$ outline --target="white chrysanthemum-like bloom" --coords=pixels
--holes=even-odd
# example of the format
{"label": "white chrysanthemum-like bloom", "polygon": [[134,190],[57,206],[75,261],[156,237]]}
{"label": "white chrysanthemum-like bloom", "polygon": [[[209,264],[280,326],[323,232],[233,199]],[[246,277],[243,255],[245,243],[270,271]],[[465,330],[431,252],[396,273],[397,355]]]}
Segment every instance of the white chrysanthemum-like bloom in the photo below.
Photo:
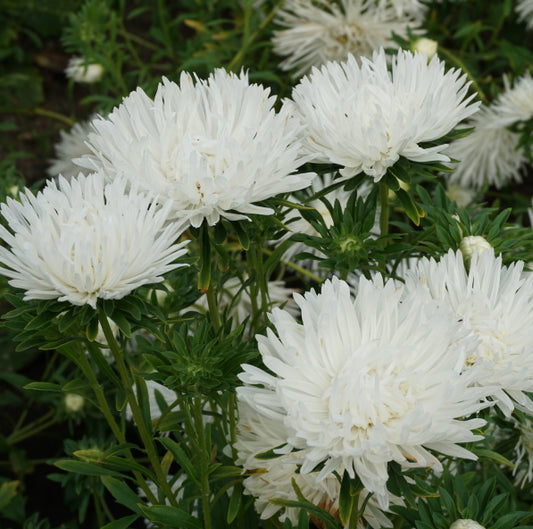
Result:
{"label": "white chrysanthemum-like bloom", "polygon": [[264,86],[249,83],[245,72],[238,76],[218,68],[207,80],[193,79],[188,73],[182,73],[179,85],[164,78],[153,100],[139,87],[105,118],[94,120],[92,124],[96,132],[89,134],[89,142],[95,154],[75,161],[86,167],[103,167],[108,175],[123,174],[133,183],[172,203],[173,215],[199,227],[204,219],[212,226],[223,216],[230,220],[245,219],[247,214],[271,214],[272,209],[254,204],[281,193],[289,192],[309,186],[313,174],[293,174],[309,157],[303,156],[299,138],[302,126],[296,118],[291,104],[283,104],[278,114],[273,108],[275,99]]}
{"label": "white chrysanthemum-like bloom", "polygon": [[[244,322],[245,319],[253,315],[253,305],[249,290],[249,287],[243,288],[243,284],[239,277],[232,277],[225,282],[218,292],[217,306],[222,311],[228,308],[228,315],[233,318],[233,326],[235,327]],[[283,306],[294,315],[298,309],[292,298],[295,289],[286,288],[283,281],[269,281],[267,284],[268,296],[270,300],[270,308]],[[205,293],[195,303],[194,307],[200,308],[204,311],[208,311],[208,302]],[[258,307],[261,305],[261,293],[258,291],[257,298]]]}
{"label": "white chrysanthemum-like bloom", "polygon": [[421,148],[420,143],[437,140],[452,130],[459,122],[475,113],[480,103],[471,103],[473,96],[467,96],[468,82],[458,69],[445,72],[445,65],[436,56],[428,63],[426,55],[400,50],[392,60],[392,73],[388,72],[385,53],[381,49],[371,60],[363,58],[361,67],[352,55],[343,63],[330,62],[303,79],[293,91],[293,96],[299,116],[306,125],[305,145],[308,152],[317,155],[316,162],[337,164],[344,167],[339,171],[346,179],[364,171],[378,182],[401,156],[416,162],[449,161],[449,157],[442,153],[446,145]]}
{"label": "white chrysanthemum-like bloom", "polygon": [[[296,526],[300,509],[284,508],[269,501],[278,498],[297,501],[297,497],[292,484],[293,478],[307,500],[327,511],[333,516],[338,518],[340,482],[332,473],[322,480],[317,480],[318,472],[303,474],[298,472],[297,462],[302,454],[286,453],[272,459],[260,459],[255,456],[273,449],[287,442],[287,430],[283,422],[263,416],[244,402],[239,402],[240,420],[237,431],[237,440],[235,445],[238,455],[236,463],[252,474],[243,481],[245,492],[255,497],[255,508],[262,519],[267,519],[277,514],[283,523],[287,517]],[[391,522],[378,506],[375,498],[371,497],[365,508],[364,519],[375,529],[392,526]],[[359,507],[367,496],[361,493],[359,500]],[[393,503],[398,503],[398,498],[391,497]],[[358,527],[363,528],[364,524],[360,519]]]}
{"label": "white chrysanthemum-like bloom", "polygon": [[287,29],[275,32],[273,39],[275,53],[285,58],[279,66],[285,70],[295,70],[294,77],[298,77],[309,72],[313,66],[319,67],[329,61],[345,61],[350,53],[357,57],[370,57],[374,51],[382,47],[398,47],[391,39],[394,33],[408,39],[407,28],[413,30],[416,24],[414,19],[405,14],[399,16],[396,9],[391,5],[384,2],[379,3],[371,0],[341,0],[337,3],[324,0],[286,0],[281,11],[277,14],[276,22]]}
{"label": "white chrysanthemum-like bloom", "polygon": [[484,529],[486,528],[476,521],[471,519],[458,519],[451,524],[449,529]]}
{"label": "white chrysanthemum-like bloom", "polygon": [[170,208],[158,206],[151,197],[134,189],[126,191],[126,180],[118,179],[106,186],[101,172],[67,180],[61,176],[57,181],[51,181],[36,196],[28,189],[20,195],[20,202],[9,198],[0,208],[0,212],[9,225],[10,231],[0,225],[0,237],[10,248],[0,247],[0,273],[10,278],[9,284],[25,291],[25,299],[56,299],[78,305],[88,304],[94,308],[98,299],[120,299],[141,285],[163,281],[163,274],[181,266],[174,261],[186,253],[183,243],[176,243],[182,228],[176,223],[168,224]]}
{"label": "white chrysanthemum-like bloom", "polygon": [[533,29],[533,0],[518,0],[515,4],[515,10],[518,14],[520,20],[524,21],[529,29]]}
{"label": "white chrysanthemum-like bloom", "polygon": [[277,332],[267,329],[267,336],[257,336],[260,352],[267,371],[246,364],[240,378],[246,385],[237,389],[238,397],[264,416],[283,423],[287,431],[287,449],[296,448],[295,456],[300,456],[301,474],[308,474],[320,463],[324,464],[316,479],[321,480],[337,471],[341,476],[345,469],[351,476],[358,475],[366,489],[374,493],[381,507],[387,508],[389,500],[386,484],[388,477],[387,464],[393,460],[407,466],[442,468],[439,459],[429,449],[459,457],[476,458],[473,454],[457,444],[481,439],[470,430],[485,424],[482,419],[460,420],[485,406],[480,400],[483,390],[472,386],[472,373],[459,373],[466,355],[472,354],[474,343],[459,336],[460,325],[451,311],[441,308],[424,293],[401,300],[402,286],[391,280],[384,284],[379,274],[372,282],[361,277],[355,299],[351,297],[349,284],[335,278],[324,282],[320,293],[308,292],[305,297],[294,295],[302,313],[302,324],[297,323],[286,311],[274,310],[270,319]]}
{"label": "white chrysanthemum-like bloom", "polygon": [[450,307],[467,330],[473,334],[480,342],[474,354],[466,358],[465,373],[474,366],[478,367],[475,381],[477,385],[487,388],[487,394],[493,398],[506,416],[510,416],[515,407],[529,412],[533,411],[533,403],[525,393],[533,391],[533,285],[533,275],[526,276],[523,272],[523,262],[519,261],[507,267],[503,266],[501,256],[495,257],[493,249],[486,249],[473,259],[467,272],[461,251],[450,251],[438,261],[426,258],[420,259],[414,269],[406,274],[406,291],[423,286],[435,300]]}
{"label": "white chrysanthemum-like bloom", "polygon": [[526,160],[522,149],[517,149],[520,135],[507,129],[509,123],[501,117],[496,108],[492,105],[488,107],[484,106],[465,126],[476,128],[471,134],[450,143],[449,147],[444,151],[446,155],[460,163],[449,164],[455,171],[448,176],[450,183],[456,183],[462,186],[478,189],[487,183],[500,189],[511,181],[522,181],[521,169]]}
{"label": "white chrysanthemum-like bloom", "polygon": [[471,261],[474,254],[478,256],[484,251],[493,249],[488,241],[484,237],[480,236],[465,236],[461,241],[460,246],[460,250],[463,256],[463,258],[466,264],[469,265]]}
{"label": "white chrysanthemum-like bloom", "polygon": [[513,470],[513,476],[515,476],[515,481],[518,486],[522,488],[533,481],[533,423],[531,419],[526,417],[521,422],[513,418],[516,427],[520,433],[519,439],[515,449],[516,458],[514,462],[515,466]]}
{"label": "white chrysanthemum-like bloom", "polygon": [[530,73],[528,72],[515,81],[512,89],[507,77],[503,77],[505,89],[498,97],[494,104],[495,110],[502,125],[508,126],[519,121],[529,120],[533,115],[533,79]]}
{"label": "white chrysanthemum-like bloom", "polygon": [[56,177],[60,174],[66,178],[76,176],[81,172],[88,175],[91,171],[88,169],[83,169],[76,165],[72,160],[80,157],[86,154],[91,154],[92,152],[89,148],[86,143],[90,129],[90,122],[76,123],[69,132],[60,131],[60,141],[55,146],[56,159],[51,160],[47,173],[52,177]]}
{"label": "white chrysanthemum-like bloom", "polygon": [[72,57],[69,62],[65,71],[66,76],[79,83],[91,84],[100,81],[104,73],[104,69],[102,65],[98,63],[92,63],[86,64],[85,58],[79,57]]}

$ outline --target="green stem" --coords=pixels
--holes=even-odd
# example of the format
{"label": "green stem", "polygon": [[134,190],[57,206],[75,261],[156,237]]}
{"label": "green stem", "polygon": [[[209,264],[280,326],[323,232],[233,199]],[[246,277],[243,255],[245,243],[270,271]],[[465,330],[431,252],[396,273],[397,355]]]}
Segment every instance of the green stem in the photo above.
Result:
{"label": "green stem", "polygon": [[173,506],[177,507],[177,501],[165,476],[162,470],[160,461],[151,436],[148,431],[141,411],[137,402],[129,372],[124,361],[123,355],[119,348],[112,331],[106,315],[100,306],[97,309],[99,321],[105,336],[108,345],[115,359],[116,364],[118,368],[120,377],[125,390],[132,413],[147,454],[159,482],[159,484],[165,495]]}
{"label": "green stem", "polygon": [[211,455],[210,447],[206,446],[205,434],[202,410],[203,410],[201,397],[195,397],[193,405],[193,410],[195,418],[196,428],[200,450],[201,486],[202,508],[204,520],[204,529],[211,529],[210,489],[209,480],[209,467]]}
{"label": "green stem", "polygon": [[235,394],[234,392],[230,392],[228,398],[229,427],[230,437],[230,445],[231,447],[233,460],[235,461],[237,457],[237,452],[235,448],[236,438],[237,414],[237,408]]}
{"label": "green stem", "polygon": [[100,501],[100,500],[93,485],[92,489],[92,493],[95,509],[98,526],[99,527],[103,527],[105,523],[104,520],[102,513]]}
{"label": "green stem", "polygon": [[212,282],[210,282],[208,289],[206,293],[208,304],[209,312],[214,330],[218,332],[221,326],[220,316],[216,299],[216,295],[214,287]]}
{"label": "green stem", "polygon": [[[99,407],[112,431],[119,443],[122,444],[126,442],[125,435],[115,420],[103,391],[102,387],[98,382],[84,351],[80,349],[78,356],[78,365],[88,380],[99,405]],[[150,502],[155,505],[158,501],[148,486],[143,476],[137,471],[132,471],[137,482],[146,495]],[[125,449],[124,452],[127,459],[134,462],[135,459],[129,449]]]}
{"label": "green stem", "polygon": [[464,72],[471,83],[471,85],[476,91],[478,95],[482,102],[486,104],[487,100],[484,94],[473,75],[471,73],[462,60],[450,51],[443,47],[439,46],[438,53],[444,55],[449,61],[453,63],[460,68]]}
{"label": "green stem", "polygon": [[[301,274],[318,283],[322,283],[323,279],[302,267],[293,262],[288,260],[280,259],[280,262],[296,271]],[[272,255],[273,251],[266,248],[262,248],[262,252],[268,255]]]}
{"label": "green stem", "polygon": [[144,69],[144,65],[131,41],[131,35],[126,29],[121,18],[119,18],[119,32],[123,37],[127,48],[130,53],[131,54],[140,70]]}
{"label": "green stem", "polygon": [[38,433],[48,428],[59,421],[59,418],[55,417],[49,420],[45,420],[54,414],[56,410],[50,410],[48,413],[39,419],[12,433],[6,440],[8,445],[14,445],[33,436]]}
{"label": "green stem", "polygon": [[174,52],[170,35],[169,28],[167,22],[168,17],[163,0],[157,0],[157,8],[165,43],[166,48],[169,56],[172,60],[174,57]]}
{"label": "green stem", "polygon": [[265,324],[268,320],[267,316],[269,308],[268,289],[267,283],[267,279],[264,272],[262,251],[261,253],[262,244],[258,243],[255,248],[256,258],[256,263],[259,283],[259,287],[261,298],[261,307],[263,314]]}
{"label": "green stem", "polygon": [[60,121],[71,127],[75,124],[75,120],[56,112],[42,108],[38,107],[30,109],[22,108],[8,107],[10,108],[0,108],[0,114],[32,114],[39,115],[55,119],[55,120]]}
{"label": "green stem", "polygon": [[[278,2],[253,33],[249,36],[246,35],[249,31],[246,26],[246,18],[245,21],[245,25],[242,45],[240,49],[229,64],[227,69],[230,71],[234,71],[240,68],[242,65],[244,57],[248,48],[255,40],[263,30],[270,23],[285,0],[279,0]],[[248,2],[247,5],[252,2]]]}
{"label": "green stem", "polygon": [[389,206],[388,197],[389,189],[386,184],[380,183],[379,182],[380,206],[380,233],[381,237],[385,237],[388,233],[389,223]]}

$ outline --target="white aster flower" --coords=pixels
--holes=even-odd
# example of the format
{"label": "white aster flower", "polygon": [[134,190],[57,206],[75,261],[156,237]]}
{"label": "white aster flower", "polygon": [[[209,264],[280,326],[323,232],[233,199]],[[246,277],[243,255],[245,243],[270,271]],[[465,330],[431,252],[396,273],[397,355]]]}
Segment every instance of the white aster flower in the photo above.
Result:
{"label": "white aster flower", "polygon": [[85,59],[81,57],[72,57],[69,61],[65,73],[67,77],[79,83],[91,84],[100,81],[104,73],[104,69],[102,65],[98,63],[86,63]]}
{"label": "white aster flower", "polygon": [[279,66],[284,70],[295,70],[294,77],[298,77],[310,71],[313,66],[319,67],[329,61],[345,61],[350,53],[357,57],[370,57],[374,51],[382,47],[398,47],[391,39],[394,33],[408,39],[407,29],[415,30],[416,20],[405,13],[399,15],[395,7],[384,2],[376,2],[372,0],[340,0],[336,3],[325,0],[286,0],[276,19],[277,24],[287,28],[273,33],[274,52],[285,58]]}
{"label": "white aster flower", "polygon": [[400,50],[392,61],[392,74],[388,72],[385,52],[374,53],[373,61],[363,58],[361,67],[352,55],[343,63],[329,63],[302,80],[292,93],[299,116],[307,126],[305,146],[309,153],[317,154],[316,162],[337,164],[344,167],[339,171],[346,179],[363,171],[378,181],[384,176],[388,168],[395,164],[401,156],[416,162],[450,161],[443,152],[445,145],[423,148],[420,143],[439,139],[450,131],[461,121],[475,113],[480,103],[471,103],[473,96],[466,97],[469,83],[459,70],[444,71],[445,65],[436,56],[428,63],[426,55]]}
{"label": "white aster flower", "polygon": [[[280,521],[284,522],[287,518],[296,526],[300,509],[294,508],[284,508],[269,501],[275,498],[295,501],[298,499],[292,485],[293,478],[306,499],[338,518],[340,482],[332,473],[322,480],[318,480],[318,471],[305,474],[299,473],[297,462],[302,454],[286,453],[272,459],[260,459],[255,456],[273,449],[287,442],[288,432],[283,422],[263,416],[245,402],[239,402],[239,422],[235,446],[238,456],[236,463],[242,466],[250,475],[243,482],[246,493],[255,496],[255,508],[262,519],[267,519],[275,515],[279,516]],[[364,518],[372,528],[392,527],[392,523],[378,506],[375,498],[371,497],[365,508]],[[359,496],[359,508],[368,494],[364,493]],[[363,529],[364,523],[359,519],[358,528]],[[398,498],[390,497],[394,503],[398,503]]]}
{"label": "white aster flower", "polygon": [[91,154],[92,152],[86,143],[90,129],[90,121],[80,123],[76,123],[70,131],[66,132],[62,130],[60,132],[60,141],[54,146],[55,150],[56,158],[50,161],[50,167],[46,170],[50,177],[56,177],[60,174],[66,178],[70,178],[77,175],[81,172],[88,175],[91,170],[79,168],[72,160],[80,157],[86,154]]}
{"label": "white aster flower", "polygon": [[533,80],[528,72],[518,79],[511,88],[508,78],[504,77],[505,89],[491,105],[483,107],[466,125],[475,128],[472,134],[452,142],[445,153],[460,163],[451,165],[456,170],[450,177],[451,182],[478,189],[485,183],[493,185],[499,189],[512,181],[522,182],[521,170],[527,160],[524,150],[519,147],[520,134],[508,130],[509,125],[528,120],[533,117]]}
{"label": "white aster flower", "polygon": [[139,88],[133,92],[106,118],[93,121],[94,133],[89,134],[89,142],[95,154],[76,161],[86,167],[104,167],[108,175],[123,174],[133,183],[172,203],[173,214],[198,228],[205,218],[211,226],[223,216],[230,220],[245,219],[247,214],[271,214],[272,209],[254,204],[278,194],[303,188],[310,184],[312,174],[292,174],[310,158],[302,155],[299,137],[302,126],[294,116],[291,104],[283,104],[278,114],[273,108],[275,99],[264,86],[248,83],[247,74],[235,75],[218,68],[206,81],[192,78],[188,73],[182,73],[179,85],[164,78],[153,101]]}
{"label": "white aster flower", "polygon": [[168,224],[169,206],[160,208],[150,197],[133,189],[126,191],[126,180],[118,179],[106,186],[103,174],[98,173],[67,180],[61,176],[57,181],[50,181],[46,187],[35,196],[29,189],[20,195],[20,202],[8,198],[0,210],[11,231],[0,225],[0,237],[10,248],[0,247],[0,273],[8,277],[12,286],[25,290],[25,299],[56,299],[78,305],[88,304],[94,308],[98,299],[120,299],[141,285],[163,281],[163,274],[182,265],[173,262],[185,253],[184,243],[175,244],[182,228],[176,223]]}
{"label": "white aster flower", "polygon": [[507,126],[520,121],[524,121],[533,117],[533,79],[530,73],[528,72],[515,81],[512,88],[507,77],[503,77],[504,83],[504,90],[498,97],[494,104],[494,108],[502,124]]}
{"label": "white aster flower", "polygon": [[466,123],[464,127],[475,127],[474,131],[469,135],[451,142],[449,146],[444,152],[451,158],[460,162],[449,165],[455,170],[448,178],[450,183],[459,185],[469,188],[478,189],[487,183],[500,189],[511,181],[522,181],[521,168],[527,160],[522,149],[517,149],[520,135],[507,129],[508,123],[501,120],[497,110],[492,106],[484,106],[471,120]]}
{"label": "white aster flower", "polygon": [[451,311],[439,307],[424,294],[401,300],[402,286],[391,280],[384,284],[379,274],[372,282],[361,277],[355,299],[351,297],[348,284],[335,278],[324,282],[320,295],[313,291],[295,298],[302,311],[302,324],[297,323],[286,311],[274,310],[270,319],[278,334],[269,329],[266,336],[257,336],[261,355],[268,372],[246,364],[240,378],[247,385],[237,389],[239,398],[265,417],[283,423],[287,431],[286,451],[294,447],[300,459],[302,475],[309,474],[320,462],[325,464],[316,479],[322,480],[336,471],[342,474],[346,470],[352,477],[357,473],[366,489],[374,493],[382,508],[388,507],[389,495],[386,488],[388,476],[387,464],[392,460],[408,466],[441,468],[440,460],[427,449],[454,456],[472,458],[476,457],[458,444],[479,439],[471,430],[485,424],[482,419],[460,420],[485,406],[480,400],[483,390],[472,387],[472,376],[459,372],[465,356],[474,350],[471,340],[459,339],[460,325]]}
{"label": "white aster flower", "polygon": [[515,9],[521,21],[524,21],[529,29],[533,29],[533,0],[518,0],[515,4]]}
{"label": "white aster flower", "polygon": [[424,285],[433,299],[450,307],[468,331],[472,333],[480,342],[474,353],[466,359],[465,372],[477,365],[475,383],[485,388],[507,417],[515,407],[527,411],[533,411],[533,403],[525,393],[533,391],[533,310],[533,275],[523,275],[523,262],[519,261],[507,267],[503,266],[501,256],[495,257],[493,249],[487,249],[471,260],[470,267],[466,269],[461,251],[450,251],[438,261],[426,258],[420,259],[414,269],[406,274],[406,291]]}

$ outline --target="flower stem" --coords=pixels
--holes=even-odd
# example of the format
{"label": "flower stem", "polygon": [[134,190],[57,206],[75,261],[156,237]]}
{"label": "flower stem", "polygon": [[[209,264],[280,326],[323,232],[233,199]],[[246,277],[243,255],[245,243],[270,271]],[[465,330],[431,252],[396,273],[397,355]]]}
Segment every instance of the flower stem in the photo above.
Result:
{"label": "flower stem", "polygon": [[[379,183],[380,203],[381,210],[380,213],[380,233],[381,237],[385,237],[388,233],[389,221],[389,208],[388,195],[389,189],[385,183]],[[385,242],[382,244],[386,244]]]}
{"label": "flower stem", "polygon": [[[126,443],[125,435],[115,420],[103,391],[102,387],[98,382],[94,373],[88,361],[84,351],[80,349],[78,356],[78,365],[88,380],[99,405],[100,410],[103,414],[117,441],[121,444]],[[137,482],[148,498],[155,506],[158,502],[154,495],[148,486],[143,476],[137,471],[132,471]],[[136,462],[130,450],[125,448],[124,452],[127,459],[133,462]]]}
{"label": "flower stem", "polygon": [[196,430],[198,437],[198,442],[200,449],[201,488],[202,506],[204,521],[204,529],[211,529],[210,493],[209,476],[209,466],[211,455],[210,447],[206,445],[205,433],[202,412],[202,400],[200,396],[194,398],[193,407],[194,417],[196,425]]}
{"label": "flower stem", "polygon": [[106,339],[108,345],[115,359],[123,386],[126,391],[127,398],[136,424],[147,454],[159,482],[161,488],[165,495],[173,506],[177,507],[176,499],[164,474],[161,465],[152,437],[148,431],[141,411],[137,402],[129,372],[124,361],[123,355],[119,348],[112,331],[106,315],[103,311],[101,307],[97,308],[98,318]]}
{"label": "flower stem", "polygon": [[[249,29],[245,23],[242,45],[240,49],[229,64],[227,69],[230,71],[238,70],[242,65],[246,52],[248,48],[271,21],[274,17],[278,10],[285,1],[286,0],[279,0],[278,2],[263,20],[261,23],[251,35],[248,35]],[[252,1],[247,1],[245,9],[247,9],[247,6],[252,4]],[[245,20],[248,24],[250,19],[246,19],[247,12],[245,10]]]}
{"label": "flower stem", "polygon": [[[318,283],[322,283],[323,279],[317,275],[291,261],[283,259],[279,259],[281,263],[291,268],[301,274]],[[261,250],[264,254],[268,255],[272,255],[273,251],[266,248],[262,248]]]}

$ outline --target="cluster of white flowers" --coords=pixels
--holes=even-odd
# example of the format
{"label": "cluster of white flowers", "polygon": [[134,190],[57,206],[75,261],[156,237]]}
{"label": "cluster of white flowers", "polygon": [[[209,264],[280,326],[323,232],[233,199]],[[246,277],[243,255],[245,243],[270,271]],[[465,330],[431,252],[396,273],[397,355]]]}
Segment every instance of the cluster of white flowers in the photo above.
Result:
{"label": "cluster of white flowers", "polygon": [[339,61],[346,60],[349,54],[359,57],[371,57],[374,51],[382,47],[398,47],[392,39],[393,33],[406,38],[408,29],[414,32],[424,8],[419,4],[418,18],[398,5],[370,0],[342,0],[337,3],[324,0],[313,2],[306,0],[286,0],[275,21],[286,29],[275,32],[273,39],[274,51],[279,55],[286,58],[279,64],[283,70],[295,70],[294,77],[298,77],[309,72],[313,66],[318,67],[329,61]]}
{"label": "cluster of white flowers", "polygon": [[460,162],[452,165],[455,170],[450,177],[451,182],[475,189],[487,183],[500,189],[512,181],[520,182],[522,178],[522,169],[527,159],[523,150],[519,145],[520,134],[509,130],[509,126],[519,122],[529,120],[533,115],[533,78],[528,72],[514,82],[512,89],[507,78],[504,78],[504,90],[492,104],[483,106],[480,110],[466,125],[476,128],[470,135],[452,142],[445,153],[451,158]]}

